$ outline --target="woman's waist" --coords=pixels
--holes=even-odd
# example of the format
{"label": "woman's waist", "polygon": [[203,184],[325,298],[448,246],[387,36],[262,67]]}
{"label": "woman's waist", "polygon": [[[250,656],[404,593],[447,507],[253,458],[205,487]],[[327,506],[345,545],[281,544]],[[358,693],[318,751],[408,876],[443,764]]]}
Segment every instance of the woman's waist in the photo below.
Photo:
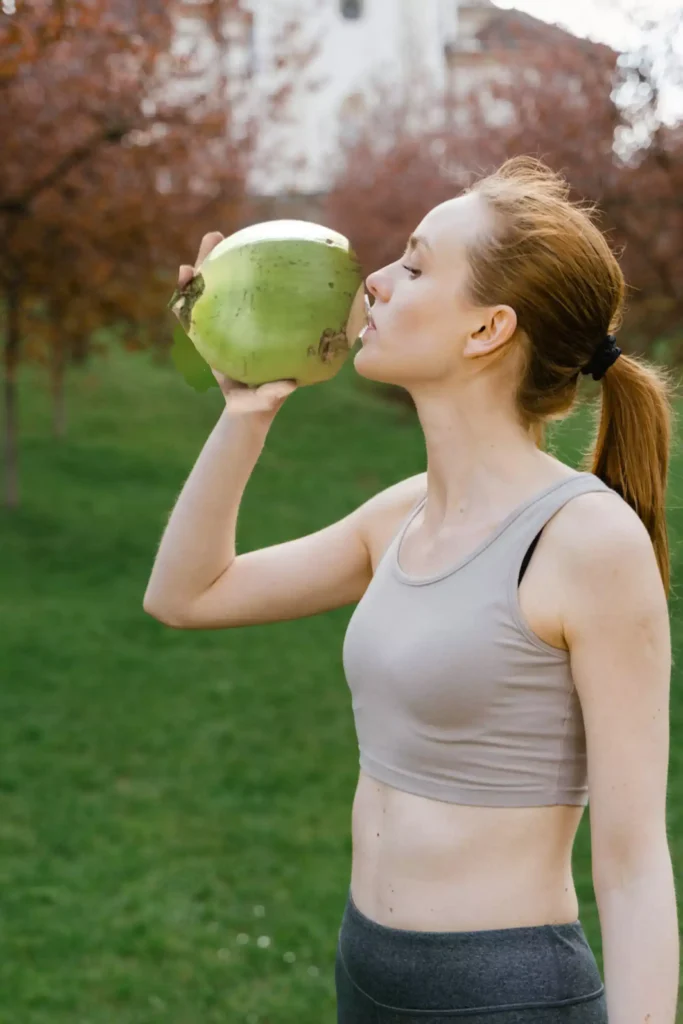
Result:
{"label": "woman's waist", "polygon": [[352,811],[354,866],[357,876],[393,881],[394,886],[410,887],[424,898],[461,900],[462,892],[520,905],[532,898],[548,905],[574,906],[576,898],[572,880],[572,848],[583,810],[582,806],[514,807],[486,807],[452,804],[399,791],[361,773]]}
{"label": "woman's waist", "polygon": [[459,932],[553,925],[575,922],[579,919],[579,906],[576,890],[571,875],[545,873],[534,879],[528,875],[499,868],[487,876],[481,871],[445,872],[439,876],[427,877],[427,865],[382,865],[381,860],[361,854],[354,848],[351,878],[351,890],[356,904],[366,916],[386,927],[422,931]]}

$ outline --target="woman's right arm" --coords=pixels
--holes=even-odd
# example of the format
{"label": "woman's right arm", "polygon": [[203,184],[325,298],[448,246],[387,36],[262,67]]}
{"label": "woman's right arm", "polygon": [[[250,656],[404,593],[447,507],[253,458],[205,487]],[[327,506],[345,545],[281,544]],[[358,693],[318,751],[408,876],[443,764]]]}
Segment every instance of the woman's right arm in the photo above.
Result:
{"label": "woman's right arm", "polygon": [[236,525],[241,497],[264,444],[268,427],[248,416],[231,416],[225,411],[214,428],[187,480],[173,510],[159,548],[143,602],[144,611],[168,625],[180,629],[218,629],[306,617],[360,600],[372,576],[370,556],[363,533],[364,505],[341,520],[311,535],[239,555],[235,554]]}
{"label": "woman's right arm", "polygon": [[177,501],[162,540],[143,602],[145,612],[176,629],[219,629],[291,620],[311,616],[360,601],[373,576],[372,554],[372,537],[386,540],[426,489],[426,474],[409,477],[375,494],[345,517],[312,534],[235,556],[235,531],[241,498],[264,443],[267,430],[246,418],[233,418],[223,414],[203,449]]}

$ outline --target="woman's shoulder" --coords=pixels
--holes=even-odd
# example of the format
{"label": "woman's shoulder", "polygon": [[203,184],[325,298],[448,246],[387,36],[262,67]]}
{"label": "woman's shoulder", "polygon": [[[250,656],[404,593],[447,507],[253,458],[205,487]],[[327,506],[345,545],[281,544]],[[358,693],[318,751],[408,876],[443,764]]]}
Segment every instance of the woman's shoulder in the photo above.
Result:
{"label": "woman's shoulder", "polygon": [[565,580],[573,580],[582,588],[593,586],[598,577],[604,586],[604,574],[614,574],[618,568],[620,577],[624,572],[636,577],[656,561],[653,543],[645,525],[634,509],[613,489],[608,487],[578,494],[572,497],[551,520],[546,529],[555,556],[558,569]]}

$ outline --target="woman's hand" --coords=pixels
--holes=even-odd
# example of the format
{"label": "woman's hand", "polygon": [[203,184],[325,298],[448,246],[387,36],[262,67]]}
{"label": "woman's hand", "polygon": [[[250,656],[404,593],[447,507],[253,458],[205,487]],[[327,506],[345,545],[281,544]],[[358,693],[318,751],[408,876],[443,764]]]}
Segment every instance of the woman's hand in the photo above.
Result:
{"label": "woman's hand", "polygon": [[285,400],[298,386],[295,380],[279,380],[254,387],[235,381],[216,370],[211,368],[225,398],[226,406],[230,411],[238,414],[255,413],[275,414],[281,407]]}

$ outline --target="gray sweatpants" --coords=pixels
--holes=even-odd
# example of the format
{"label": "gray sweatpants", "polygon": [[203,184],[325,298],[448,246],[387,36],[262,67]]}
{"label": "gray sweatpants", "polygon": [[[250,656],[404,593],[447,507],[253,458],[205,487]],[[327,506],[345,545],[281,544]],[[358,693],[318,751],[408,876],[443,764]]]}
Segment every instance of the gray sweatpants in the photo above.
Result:
{"label": "gray sweatpants", "polygon": [[350,890],[339,935],[335,966],[337,1001],[337,1024],[463,1024],[608,1024],[605,994],[600,972],[580,921],[564,924],[462,932],[426,932],[391,928],[370,920],[354,905]]}

